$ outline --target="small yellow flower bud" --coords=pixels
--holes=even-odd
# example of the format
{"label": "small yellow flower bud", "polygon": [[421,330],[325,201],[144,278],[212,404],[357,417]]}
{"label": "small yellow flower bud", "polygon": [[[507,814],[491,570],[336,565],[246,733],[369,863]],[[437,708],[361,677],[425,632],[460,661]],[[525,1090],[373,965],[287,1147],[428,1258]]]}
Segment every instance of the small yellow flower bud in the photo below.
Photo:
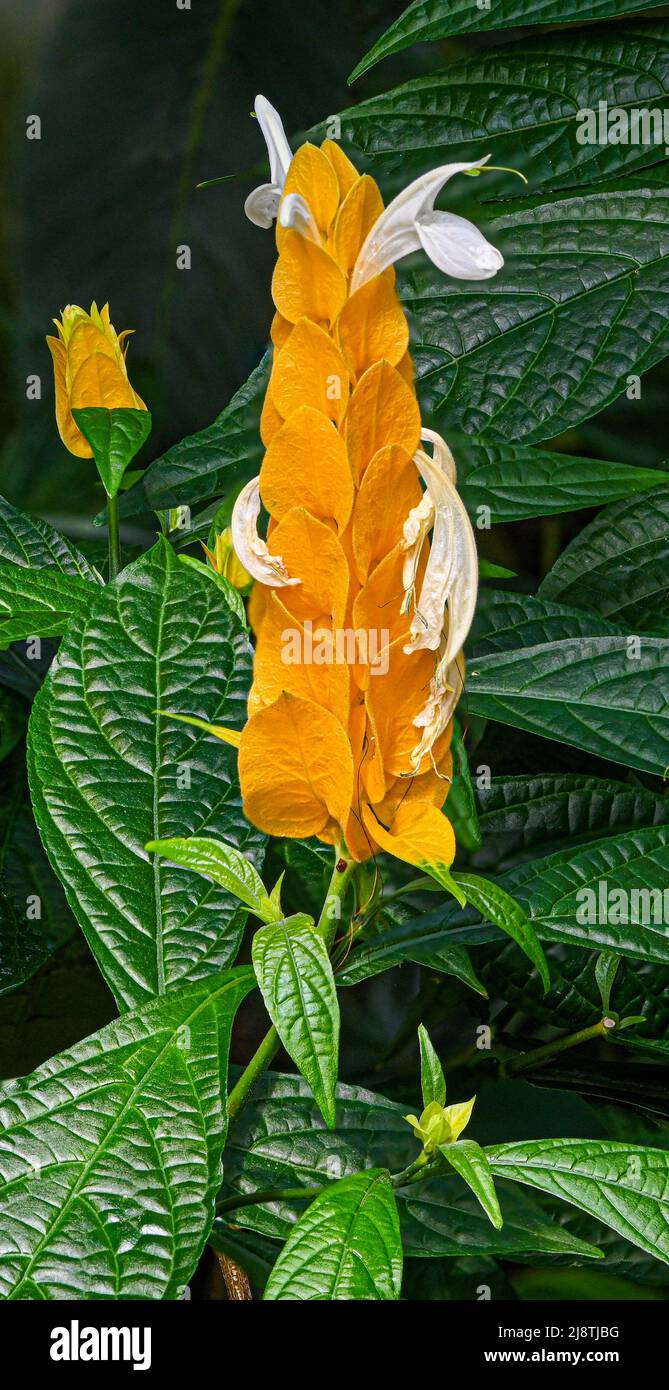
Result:
{"label": "small yellow flower bud", "polygon": [[431,1102],[423,1111],[419,1119],[414,1115],[405,1116],[406,1121],[411,1125],[415,1136],[422,1144],[425,1152],[431,1154],[443,1145],[454,1143],[467,1125],[471,1116],[476,1097],[466,1102],[458,1103],[442,1108],[437,1101]]}
{"label": "small yellow flower bud", "polygon": [[148,409],[131,385],[127,375],[125,341],[131,330],[117,334],[110,320],[108,304],[99,310],[94,302],[89,313],[76,305],[67,305],[59,320],[55,320],[59,337],[47,336],[47,342],[53,359],[56,397],[56,420],[60,436],[67,449],[77,457],[92,458],[92,449],[74,421],[71,410],[88,407]]}

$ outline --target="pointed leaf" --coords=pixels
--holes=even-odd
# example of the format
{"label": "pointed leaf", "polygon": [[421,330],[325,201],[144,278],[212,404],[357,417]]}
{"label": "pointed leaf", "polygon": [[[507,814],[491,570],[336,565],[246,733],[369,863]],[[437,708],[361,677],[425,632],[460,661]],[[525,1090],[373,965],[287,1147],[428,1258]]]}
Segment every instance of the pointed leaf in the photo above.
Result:
{"label": "pointed leaf", "polygon": [[36,817],[47,853],[105,977],[121,1006],[133,1006],[153,995],[216,971],[234,959],[247,913],[223,889],[153,858],[143,849],[148,840],[187,837],[203,829],[258,857],[264,839],[244,821],[236,775],[236,754],[183,722],[168,722],[154,712],[165,703],[234,725],[243,720],[250,663],[247,638],[216,587],[180,562],[163,539],[148,554],[122,572],[117,583],[95,593],[85,622],[71,627],[33,709],[29,742],[30,783]]}
{"label": "pointed leaf", "polygon": [[239,1003],[253,985],[252,971],[240,968],[189,987],[127,1015],[48,1062],[31,1075],[0,1088],[0,1290],[5,1299],[179,1299],[200,1257],[213,1216],[225,1131],[224,1088],[231,1025]]}
{"label": "pointed leaf", "polygon": [[266,892],[261,878],[251,861],[233,846],[204,837],[187,838],[151,841],[146,844],[145,849],[185,868],[191,869],[218,884],[244,904],[263,921],[272,922],[283,915],[272,903]]}
{"label": "pointed leaf", "polygon": [[103,584],[100,575],[75,546],[41,518],[32,517],[16,508],[4,498],[0,498],[0,558],[14,564],[37,570],[50,569],[97,584]]}
{"label": "pointed leaf", "polygon": [[152,420],[150,411],[126,407],[122,408],[87,407],[76,409],[72,412],[76,424],[92,449],[99,474],[108,495],[115,498],[127,467],[146,441],[151,430]]}
{"label": "pointed leaf", "polygon": [[658,485],[650,495],[617,503],[599,514],[564,550],[540,586],[540,594],[547,599],[585,609],[616,623],[625,631],[669,632],[667,606],[667,568],[669,564],[669,487]]}
{"label": "pointed leaf", "polygon": [[477,1197],[493,1226],[498,1230],[502,1228],[503,1219],[496,1193],[490,1167],[484,1152],[476,1142],[471,1140],[461,1140],[454,1144],[440,1146],[440,1152],[445,1160],[457,1171]]}

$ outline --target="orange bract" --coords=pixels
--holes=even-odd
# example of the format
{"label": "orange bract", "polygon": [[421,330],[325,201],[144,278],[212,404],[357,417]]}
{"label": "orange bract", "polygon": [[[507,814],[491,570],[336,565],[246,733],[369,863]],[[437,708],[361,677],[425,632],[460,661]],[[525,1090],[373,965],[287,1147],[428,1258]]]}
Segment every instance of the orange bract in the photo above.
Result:
{"label": "orange bract", "polygon": [[296,153],[285,181],[284,198],[296,194],[306,202],[297,225],[277,228],[278,260],[272,283],[277,312],[272,327],[274,363],[260,428],[266,451],[259,478],[260,494],[269,518],[267,546],[299,584],[274,588],[257,583],[250,603],[257,648],[248,722],[242,734],[239,769],[246,815],[266,833],[289,836],[316,835],[361,860],[384,848],[418,865],[431,857],[444,869],[453,859],[454,835],[441,810],[451,778],[449,724],[422,757],[419,747],[438,654],[424,649],[405,652],[414,613],[405,601],[406,573],[422,582],[430,546],[411,554],[415,509],[421,507],[423,491],[414,459],[421,431],[406,319],[397,295],[393,269],[370,279],[351,296],[350,278],[361,247],[384,207],[376,183],[360,175],[335,143],[327,140],[320,150],[308,144]]}

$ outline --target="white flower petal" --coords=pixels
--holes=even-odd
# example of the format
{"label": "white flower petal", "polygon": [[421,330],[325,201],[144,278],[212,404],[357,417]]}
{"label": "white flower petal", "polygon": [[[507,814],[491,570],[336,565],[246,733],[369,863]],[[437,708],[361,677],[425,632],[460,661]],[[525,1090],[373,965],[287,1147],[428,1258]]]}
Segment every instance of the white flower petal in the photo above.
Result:
{"label": "white flower petal", "polygon": [[425,491],[418,506],[411,509],[403,527],[403,536],[402,549],[407,552],[403,567],[403,585],[404,597],[400,612],[407,612],[413,597],[417,573],[423,546],[428,534],[434,523],[434,506],[429,492]]}
{"label": "white flower petal", "polygon": [[247,217],[254,225],[266,229],[270,228],[277,216],[282,194],[281,188],[274,184],[264,184],[259,186],[250,193],[245,201],[244,208]]}
{"label": "white flower petal", "polygon": [[418,219],[433,211],[434,201],[441,189],[455,174],[482,167],[491,156],[486,156],[478,161],[445,165],[421,176],[396,197],[379,217],[367,236],[356,261],[351,284],[351,293],[402,257],[419,248],[421,243],[417,227]]}
{"label": "white flower petal", "polygon": [[502,254],[490,244],[474,224],[459,216],[451,213],[432,210],[420,215],[416,220],[416,231],[423,249],[440,271],[454,278],[469,280],[483,280],[493,277],[504,265]]}
{"label": "white flower petal", "polygon": [[[447,444],[437,435],[438,445],[435,458],[431,459],[422,449],[413,457],[434,505],[435,515],[430,554],[410,631],[411,639],[404,649],[408,653],[419,649],[438,650],[445,631],[446,643],[442,656],[443,666],[448,667],[463,645],[474,617],[478,587],[478,564],[475,538],[464,504],[457,491],[448,462],[451,458]],[[447,468],[440,467],[440,460],[446,461]]]}
{"label": "white flower petal", "polygon": [[321,237],[317,225],[307,202],[301,194],[293,193],[285,196],[282,200],[279,215],[279,221],[282,228],[297,230],[306,238],[320,245]]}
{"label": "white flower petal", "polygon": [[292,152],[287,140],[280,115],[264,96],[258,95],[255,100],[254,110],[264,137],[270,161],[270,182],[283,188],[292,158]]}
{"label": "white flower petal", "polygon": [[[429,695],[425,705],[413,722],[415,727],[424,730],[419,740],[412,750],[410,760],[413,773],[417,773],[425,756],[430,753],[434,765],[433,749],[436,742],[447,728],[464,687],[464,661],[461,653],[456,657],[446,668],[443,655],[438,662],[431,682]],[[443,647],[444,654],[446,648],[444,642]]]}
{"label": "white flower petal", "polygon": [[236,501],[231,518],[231,530],[233,545],[238,558],[248,573],[265,585],[276,587],[294,586],[301,582],[299,578],[291,578],[281,557],[270,554],[266,542],[257,535],[257,523],[261,507],[259,480],[257,476],[243,488]]}

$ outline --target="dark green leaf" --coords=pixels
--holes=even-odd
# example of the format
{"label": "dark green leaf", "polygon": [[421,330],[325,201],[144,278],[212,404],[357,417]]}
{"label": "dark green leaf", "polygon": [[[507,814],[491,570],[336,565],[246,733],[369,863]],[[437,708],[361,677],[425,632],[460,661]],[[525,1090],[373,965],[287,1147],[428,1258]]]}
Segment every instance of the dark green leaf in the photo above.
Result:
{"label": "dark green leaf", "polygon": [[543,597],[597,613],[631,632],[660,630],[665,633],[669,630],[669,487],[659,485],[652,493],[634,501],[624,500],[606,509],[570,543],[543,581],[539,592]]}
{"label": "dark green leaf", "polygon": [[275,1265],[265,1291],[265,1300],[324,1301],[352,1301],[395,1300],[399,1298],[402,1270],[402,1251],[396,1203],[388,1172],[372,1170],[342,1180],[317,1197],[297,1223]]}
{"label": "dark green leaf", "polygon": [[338,1072],[339,1010],[336,986],[325,942],[308,916],[299,914],[258,929],[253,938],[253,962],[261,992],[268,1012],[287,1051],[311,1087],[327,1125],[333,1129],[336,1118],[335,1090]]}
{"label": "dark green leaf", "polygon": [[549,971],[545,956],[532,925],[523,907],[497,884],[465,871],[456,875],[457,880],[463,887],[469,904],[516,942],[537,970],[546,992],[550,985]]}
{"label": "dark green leaf", "polygon": [[[522,905],[540,939],[590,949],[609,950],[639,960],[669,964],[669,921],[664,897],[669,869],[669,826],[658,826],[626,833],[525,863],[504,874],[497,883]],[[396,964],[400,958],[416,960],[439,970],[441,953],[457,945],[471,946],[497,938],[497,928],[476,922],[472,905],[463,910],[448,902],[428,913],[409,919],[385,932],[383,945],[355,948],[349,959],[354,970],[357,950],[382,953]]]}
{"label": "dark green leaf", "polygon": [[441,1064],[424,1025],[420,1024],[418,1030],[421,1070],[421,1089],[424,1108],[432,1102],[436,1102],[443,1107],[446,1101],[446,1084]]}
{"label": "dark green leaf", "polygon": [[246,914],[229,895],[186,870],[160,863],[143,849],[149,840],[190,836],[203,829],[258,858],[264,838],[243,820],[233,751],[186,724],[161,718],[155,711],[165,704],[237,727],[243,721],[250,662],[247,637],[215,587],[181,564],[163,540],[94,598],[85,622],[67,633],[54,668],[34,705],[29,746],[31,792],[42,840],[103,973],[120,1003],[127,1007],[228,965],[237,951]]}
{"label": "dark green leaf", "polygon": [[236,487],[257,472],[262,453],[259,426],[262,401],[269,378],[270,358],[266,356],[225,408],[210,426],[182,440],[148,466],[140,482],[123,497],[120,503],[120,515],[127,516],[151,510],[159,510],[201,502]]}
{"label": "dark green leaf", "polygon": [[2,1252],[0,1286],[5,1299],[175,1299],[181,1296],[202,1251],[213,1216],[225,1130],[224,1094],[230,1029],[237,1007],[254,983],[251,970],[241,969],[195,984],[123,1017],[92,1037],[52,1059],[23,1081],[11,1083],[0,1091]]}
{"label": "dark green leaf", "polygon": [[178,839],[151,841],[145,845],[146,850],[203,876],[224,888],[264,921],[273,921],[281,915],[271,903],[260,876],[251,861],[233,846],[202,837],[192,837],[187,839]]}
{"label": "dark green leaf", "polygon": [[[414,79],[340,114],[342,139],[354,158],[374,159],[374,171],[406,183],[446,161],[466,163],[488,153],[494,170],[479,178],[477,190],[484,197],[520,193],[519,179],[510,170],[520,170],[529,180],[532,193],[542,188],[589,186],[624,170],[644,169],[665,159],[664,138],[653,140],[654,126],[650,117],[650,136],[640,133],[624,142],[599,139],[599,101],[603,98],[629,118],[633,109],[658,110],[660,129],[669,91],[669,44],[662,24],[642,28],[640,24],[543,36],[471,55],[436,73]],[[471,191],[471,180],[456,179],[446,194],[451,205]],[[594,109],[594,132],[587,124],[587,113]]]}
{"label": "dark green leaf", "polygon": [[469,668],[467,684],[468,706],[471,712],[559,741],[565,741],[591,754],[663,776],[669,762],[669,702],[667,698],[667,678],[669,670],[669,641],[645,636],[630,646],[627,637],[595,636],[565,639],[481,657]]}
{"label": "dark green leaf", "polygon": [[477,790],[483,845],[471,862],[478,868],[499,871],[519,861],[545,855],[569,845],[573,846],[642,827],[669,823],[669,797],[636,785],[567,773],[492,779],[489,787]]}
{"label": "dark green leaf", "polygon": [[98,584],[102,583],[100,576],[82,553],[43,519],[31,517],[17,509],[4,499],[0,497],[0,558],[15,564],[38,570],[55,569],[75,578],[85,579]]}
{"label": "dark green leaf", "polygon": [[415,0],[377,41],[356,67],[348,81],[353,81],[382,59],[415,43],[430,41],[470,32],[478,33],[532,23],[546,24],[609,18],[659,8],[664,0],[539,0],[528,10],[527,0],[490,0],[489,6],[481,7],[468,0]]}
{"label": "dark green leaf", "polygon": [[616,1142],[567,1139],[523,1142],[492,1147],[485,1151],[494,1173],[559,1197],[600,1220],[655,1257],[669,1263],[669,1151]]}
{"label": "dark green leaf", "polygon": [[89,603],[96,593],[96,588],[86,580],[49,569],[37,571],[18,564],[0,563],[0,644],[4,646],[26,638],[61,636],[71,617],[77,624],[83,622]]}
{"label": "dark green leaf", "polygon": [[432,967],[461,980],[477,993],[485,996],[487,992],[475,973],[469,955],[460,943],[449,941],[443,934],[436,948],[432,943],[432,935],[425,936],[414,929],[415,915],[392,907],[382,913],[375,928],[357,939],[354,947],[337,973],[337,983],[342,986],[353,985],[410,960]]}
{"label": "dark green leaf", "polygon": [[488,507],[492,523],[513,521],[574,511],[582,508],[597,507],[663,486],[669,481],[669,474],[663,471],[604,460],[557,453],[524,445],[487,444],[477,440],[448,436],[457,461],[459,490],[475,522],[484,515],[478,509]]}
{"label": "dark green leaf", "polygon": [[467,431],[496,444],[521,440],[531,444],[551,439],[609,405],[625,388],[630,374],[642,374],[669,352],[669,326],[660,310],[669,286],[669,254],[660,229],[669,211],[669,191],[661,188],[629,189],[573,195],[568,193],[498,205],[486,220],[483,231],[505,256],[505,269],[483,285],[448,280],[431,264],[400,276],[401,297],[416,326],[412,347],[423,411],[446,436],[453,430]]}
{"label": "dark green leaf", "polygon": [[486,590],[481,592],[472,630],[467,646],[470,653],[477,658],[501,652],[513,652],[581,637],[621,635],[619,627],[601,617],[535,596],[505,591]]}
{"label": "dark green leaf", "polygon": [[92,449],[98,471],[108,496],[115,497],[119,490],[126,469],[148,438],[151,430],[152,420],[149,410],[126,408],[87,407],[72,411],[75,423]]}
{"label": "dark green leaf", "polygon": [[504,1224],[489,1164],[485,1154],[478,1144],[471,1140],[460,1140],[456,1143],[440,1146],[440,1154],[468,1185],[480,1203],[493,1226],[499,1231]]}

